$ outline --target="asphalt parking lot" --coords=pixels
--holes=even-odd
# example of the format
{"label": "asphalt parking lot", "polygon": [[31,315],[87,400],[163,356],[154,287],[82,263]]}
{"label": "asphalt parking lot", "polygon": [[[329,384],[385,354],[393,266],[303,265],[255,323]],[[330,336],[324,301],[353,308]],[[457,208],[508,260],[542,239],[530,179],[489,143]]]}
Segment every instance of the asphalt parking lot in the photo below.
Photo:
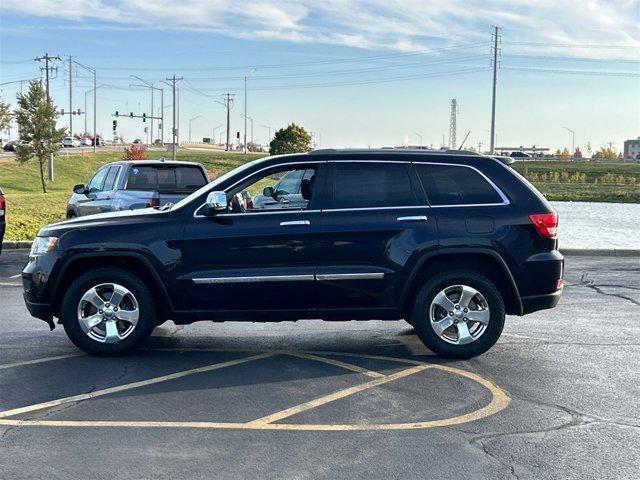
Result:
{"label": "asphalt parking lot", "polygon": [[530,478],[534,479],[637,478],[640,467],[640,368],[640,258],[573,257],[567,258],[566,289],[557,309],[509,319],[499,343],[486,355],[467,361],[448,361],[432,356],[405,322],[306,322],[271,324],[200,323],[184,327],[167,324],[157,329],[144,350],[124,358],[94,358],[82,354],[67,340],[61,327],[50,333],[45,323],[29,317],[16,284],[24,252],[4,251],[0,261],[0,478],[156,479],[161,478],[398,478]]}

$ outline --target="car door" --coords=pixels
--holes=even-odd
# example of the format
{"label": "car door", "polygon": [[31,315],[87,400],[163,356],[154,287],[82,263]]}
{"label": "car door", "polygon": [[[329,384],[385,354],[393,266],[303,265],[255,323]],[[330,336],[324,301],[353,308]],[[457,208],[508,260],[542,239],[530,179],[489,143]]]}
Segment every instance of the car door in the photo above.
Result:
{"label": "car door", "polygon": [[[249,211],[244,213],[226,212],[207,217],[197,212],[194,217],[187,222],[182,249],[183,260],[178,277],[185,293],[185,309],[205,311],[252,311],[253,318],[260,319],[261,312],[279,310],[285,311],[298,310],[312,311],[317,301],[314,278],[318,255],[318,241],[320,210],[323,194],[320,182],[315,182],[316,187],[306,208]],[[324,175],[324,164],[319,162],[295,167],[303,170],[311,167],[320,178]],[[241,181],[225,191],[229,198],[238,191],[244,191]]]}
{"label": "car door", "polygon": [[87,194],[79,194],[77,200],[77,206],[78,214],[82,216],[100,213],[99,199],[99,195],[102,191],[110,166],[104,166],[97,171],[86,186]]}
{"label": "car door", "polygon": [[317,285],[321,308],[341,309],[386,308],[392,309],[397,307],[402,289],[417,259],[421,255],[437,248],[437,233],[435,220],[414,172],[408,162],[337,161],[330,163],[330,208],[323,209],[320,239],[320,262],[317,272]]}
{"label": "car door", "polygon": [[117,181],[122,167],[118,165],[114,165],[109,168],[103,185],[101,191],[97,192],[94,206],[96,211],[102,213],[114,211],[115,193],[117,186]]}

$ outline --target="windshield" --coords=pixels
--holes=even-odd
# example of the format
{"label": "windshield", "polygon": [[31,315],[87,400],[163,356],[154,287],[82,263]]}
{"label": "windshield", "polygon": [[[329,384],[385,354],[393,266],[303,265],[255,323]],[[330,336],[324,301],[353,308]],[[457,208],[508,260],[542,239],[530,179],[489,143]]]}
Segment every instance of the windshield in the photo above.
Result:
{"label": "windshield", "polygon": [[263,161],[265,159],[258,159],[242,165],[228,172],[202,187],[178,202],[173,206],[172,210],[176,210],[185,206],[195,199],[208,191],[212,191],[218,185],[225,181],[229,178]]}

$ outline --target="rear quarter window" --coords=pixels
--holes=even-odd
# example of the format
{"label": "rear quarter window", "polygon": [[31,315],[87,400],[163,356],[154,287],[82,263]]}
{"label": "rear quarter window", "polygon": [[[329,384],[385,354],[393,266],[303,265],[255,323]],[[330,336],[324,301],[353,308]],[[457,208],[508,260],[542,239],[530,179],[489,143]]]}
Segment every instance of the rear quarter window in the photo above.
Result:
{"label": "rear quarter window", "polygon": [[166,166],[133,166],[129,172],[126,189],[129,190],[158,191],[162,193],[192,193],[208,183],[207,179],[201,169],[195,166],[180,166],[176,167]]}
{"label": "rear quarter window", "polygon": [[499,204],[503,203],[503,199],[485,177],[475,170],[469,167],[449,165],[419,164],[414,164],[419,177],[425,190],[430,204],[435,206],[442,205]]}

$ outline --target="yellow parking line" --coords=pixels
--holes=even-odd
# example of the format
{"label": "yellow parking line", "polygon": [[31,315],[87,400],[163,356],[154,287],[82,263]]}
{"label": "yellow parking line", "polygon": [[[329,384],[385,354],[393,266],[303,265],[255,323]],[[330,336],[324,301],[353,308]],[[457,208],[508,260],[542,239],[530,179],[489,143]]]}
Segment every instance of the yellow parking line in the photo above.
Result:
{"label": "yellow parking line", "polygon": [[82,356],[86,355],[83,353],[72,353],[74,354],[69,354],[47,357],[42,358],[23,361],[0,365],[0,370],[5,369],[27,365],[31,365],[51,361],[68,358]]}
{"label": "yellow parking line", "polygon": [[79,401],[128,390],[184,377],[190,375],[212,371],[272,356],[274,352],[267,352],[261,354],[242,358],[187,370],[140,381],[108,388],[87,393],[26,406],[0,412],[0,418],[4,418],[56,406],[67,403]]}
{"label": "yellow parking line", "polygon": [[425,363],[423,361],[394,357],[389,357],[377,355],[360,354],[356,353],[342,352],[320,351],[309,351],[310,354],[343,356],[347,357],[362,358],[378,360],[399,362],[414,365],[422,365]]}
{"label": "yellow parking line", "polygon": [[377,378],[385,377],[385,375],[378,372],[374,371],[355,365],[343,362],[337,360],[316,355],[308,354],[300,352],[282,352],[285,354],[296,357],[308,359],[333,365],[342,368],[366,375],[370,377]]}
{"label": "yellow parking line", "polygon": [[412,367],[393,374],[338,391],[332,393],[315,399],[248,422],[247,425],[251,426],[256,425],[268,424],[317,407],[325,404],[363,391],[398,379],[427,369],[433,366],[424,364]]}

